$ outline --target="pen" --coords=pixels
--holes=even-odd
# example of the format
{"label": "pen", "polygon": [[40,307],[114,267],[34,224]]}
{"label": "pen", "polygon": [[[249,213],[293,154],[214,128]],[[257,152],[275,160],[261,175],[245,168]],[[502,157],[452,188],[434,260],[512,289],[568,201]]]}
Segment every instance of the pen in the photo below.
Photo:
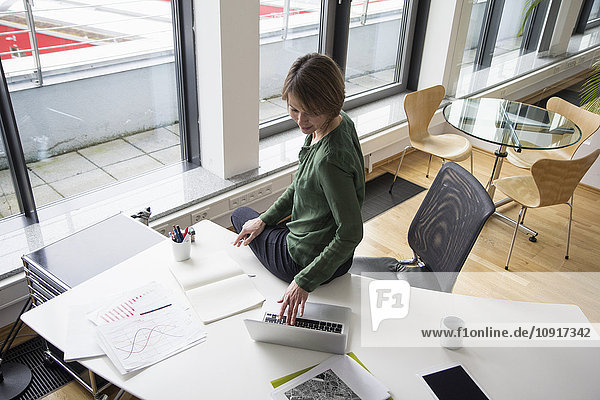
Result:
{"label": "pen", "polygon": [[180,243],[182,241],[178,233],[175,225],[173,225],[173,229],[174,235],[176,239],[176,242]]}
{"label": "pen", "polygon": [[172,305],[173,304],[169,304],[156,308],[155,309],[140,313],[139,315],[143,315],[151,313],[155,311],[157,311],[163,309]]}
{"label": "pen", "polygon": [[186,235],[187,237],[189,227],[186,227],[183,234],[183,238],[185,239]]}
{"label": "pen", "polygon": [[183,236],[179,225],[176,225],[176,229],[179,237],[180,238],[180,242],[183,242],[184,236]]}

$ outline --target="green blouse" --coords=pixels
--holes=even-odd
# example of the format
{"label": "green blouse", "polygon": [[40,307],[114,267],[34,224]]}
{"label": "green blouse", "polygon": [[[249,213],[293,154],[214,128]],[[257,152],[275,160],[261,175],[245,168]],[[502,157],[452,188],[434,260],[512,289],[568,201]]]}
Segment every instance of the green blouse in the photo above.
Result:
{"label": "green blouse", "polygon": [[310,292],[329,279],[340,266],[353,256],[354,250],[363,238],[363,227],[361,213],[365,190],[364,161],[357,134],[353,123],[346,113],[342,112],[342,121],[339,126],[315,144],[310,145],[312,135],[307,135],[304,145],[299,154],[299,164],[292,183],[280,197],[260,218],[268,225],[272,225],[291,214],[291,221],[286,224],[290,231],[287,237],[288,250],[292,259],[303,268],[295,277],[296,283],[302,288]]}

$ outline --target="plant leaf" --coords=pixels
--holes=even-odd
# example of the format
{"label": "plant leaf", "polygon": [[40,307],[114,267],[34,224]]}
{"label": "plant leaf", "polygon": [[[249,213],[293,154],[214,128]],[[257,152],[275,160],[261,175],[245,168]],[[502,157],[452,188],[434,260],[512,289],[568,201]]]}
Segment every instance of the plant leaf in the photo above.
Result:
{"label": "plant leaf", "polygon": [[524,9],[522,10],[521,21],[521,25],[519,30],[517,34],[517,36],[521,36],[522,35],[526,25],[527,21],[534,10],[542,1],[548,1],[546,0],[527,0],[524,5]]}
{"label": "plant leaf", "polygon": [[594,71],[590,77],[588,77],[582,85],[580,96],[582,107],[587,110],[595,113],[600,114],[600,61],[596,61],[593,66]]}

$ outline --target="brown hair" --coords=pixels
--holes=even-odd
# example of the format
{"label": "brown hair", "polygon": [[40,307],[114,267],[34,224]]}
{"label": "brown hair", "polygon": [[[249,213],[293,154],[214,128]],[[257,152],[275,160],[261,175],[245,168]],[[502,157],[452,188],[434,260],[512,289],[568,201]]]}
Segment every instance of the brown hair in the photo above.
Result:
{"label": "brown hair", "polygon": [[332,119],[339,115],[343,105],[345,97],[345,85],[343,76],[341,71],[337,64],[328,56],[317,53],[311,53],[297,59],[292,65],[284,82],[282,93],[282,99],[287,101],[290,93],[299,100],[306,109],[304,111],[316,115],[327,115]]}

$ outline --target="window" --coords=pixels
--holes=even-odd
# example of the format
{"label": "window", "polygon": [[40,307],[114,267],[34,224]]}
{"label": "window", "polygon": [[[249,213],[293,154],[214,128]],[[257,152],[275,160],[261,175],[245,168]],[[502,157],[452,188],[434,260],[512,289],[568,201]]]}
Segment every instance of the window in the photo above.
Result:
{"label": "window", "polygon": [[575,31],[576,33],[583,34],[587,30],[600,26],[600,0],[584,0],[583,3]]}
{"label": "window", "polygon": [[402,39],[404,16],[404,0],[391,0],[381,1],[365,0],[351,5],[350,31],[348,41],[348,52],[346,68],[346,92],[348,96],[356,94],[398,82],[397,73],[398,60],[401,59],[403,49],[400,45]]}
{"label": "window", "polygon": [[287,106],[281,98],[281,89],[289,68],[295,59],[304,54],[318,51],[321,14],[321,0],[309,2],[292,0],[280,0],[278,1],[261,1],[260,8],[260,83],[259,94],[260,98],[259,117],[260,122],[269,121],[287,114]]}
{"label": "window", "polygon": [[[489,67],[495,64],[501,64],[517,58],[525,52],[531,51],[531,46],[527,45],[534,31],[539,31],[543,24],[543,18],[534,19],[539,8],[544,13],[543,6],[536,7],[523,24],[523,17],[527,8],[530,4],[530,0],[479,0],[473,3],[465,52],[463,59],[468,62],[472,62],[475,70]],[[539,35],[535,38],[539,40]],[[533,47],[536,48],[537,42]]]}
{"label": "window", "polygon": [[503,9],[500,18],[500,22],[498,30],[498,34],[494,48],[493,55],[494,61],[501,62],[518,57],[520,54],[519,50],[521,49],[524,35],[520,32],[523,10],[528,5],[528,0],[505,0]]}
{"label": "window", "polygon": [[600,0],[594,0],[587,22],[588,25],[600,21]]}
{"label": "window", "polygon": [[7,154],[3,142],[0,140],[0,219],[20,213],[15,190],[9,168]]}
{"label": "window", "polygon": [[[195,99],[195,84],[183,84],[182,80],[194,76],[194,57],[185,54],[194,48],[181,43],[191,32],[191,2],[163,0],[119,0],[107,3],[99,0],[85,3],[27,2],[13,2],[0,13],[0,55],[28,174],[37,207],[132,178],[184,160],[199,162],[198,127],[184,121],[197,121],[197,105],[193,104],[187,109],[187,99]],[[3,195],[0,217],[6,217],[10,209],[14,215],[15,203],[9,189],[10,179],[5,154],[0,152],[0,186]]]}
{"label": "window", "polygon": [[[465,45],[460,67],[459,78],[456,95],[463,96],[512,78],[540,66],[539,60],[535,53],[540,49],[544,34],[552,33],[555,19],[550,22],[549,15],[556,19],[556,13],[549,13],[550,1],[542,1],[534,4],[529,0],[474,0],[471,7],[468,29],[464,38]],[[557,4],[553,4],[557,12]],[[466,5],[472,4],[467,1]]]}
{"label": "window", "polygon": [[359,1],[317,0],[297,2],[293,0],[261,1],[260,20],[260,107],[261,138],[294,126],[287,116],[286,104],[281,98],[281,88],[289,67],[297,57],[312,52],[320,52],[332,56],[345,71],[347,100],[346,109],[401,91],[406,87],[406,56],[410,49],[406,39],[410,24],[411,8],[417,1],[401,0],[363,0]]}

